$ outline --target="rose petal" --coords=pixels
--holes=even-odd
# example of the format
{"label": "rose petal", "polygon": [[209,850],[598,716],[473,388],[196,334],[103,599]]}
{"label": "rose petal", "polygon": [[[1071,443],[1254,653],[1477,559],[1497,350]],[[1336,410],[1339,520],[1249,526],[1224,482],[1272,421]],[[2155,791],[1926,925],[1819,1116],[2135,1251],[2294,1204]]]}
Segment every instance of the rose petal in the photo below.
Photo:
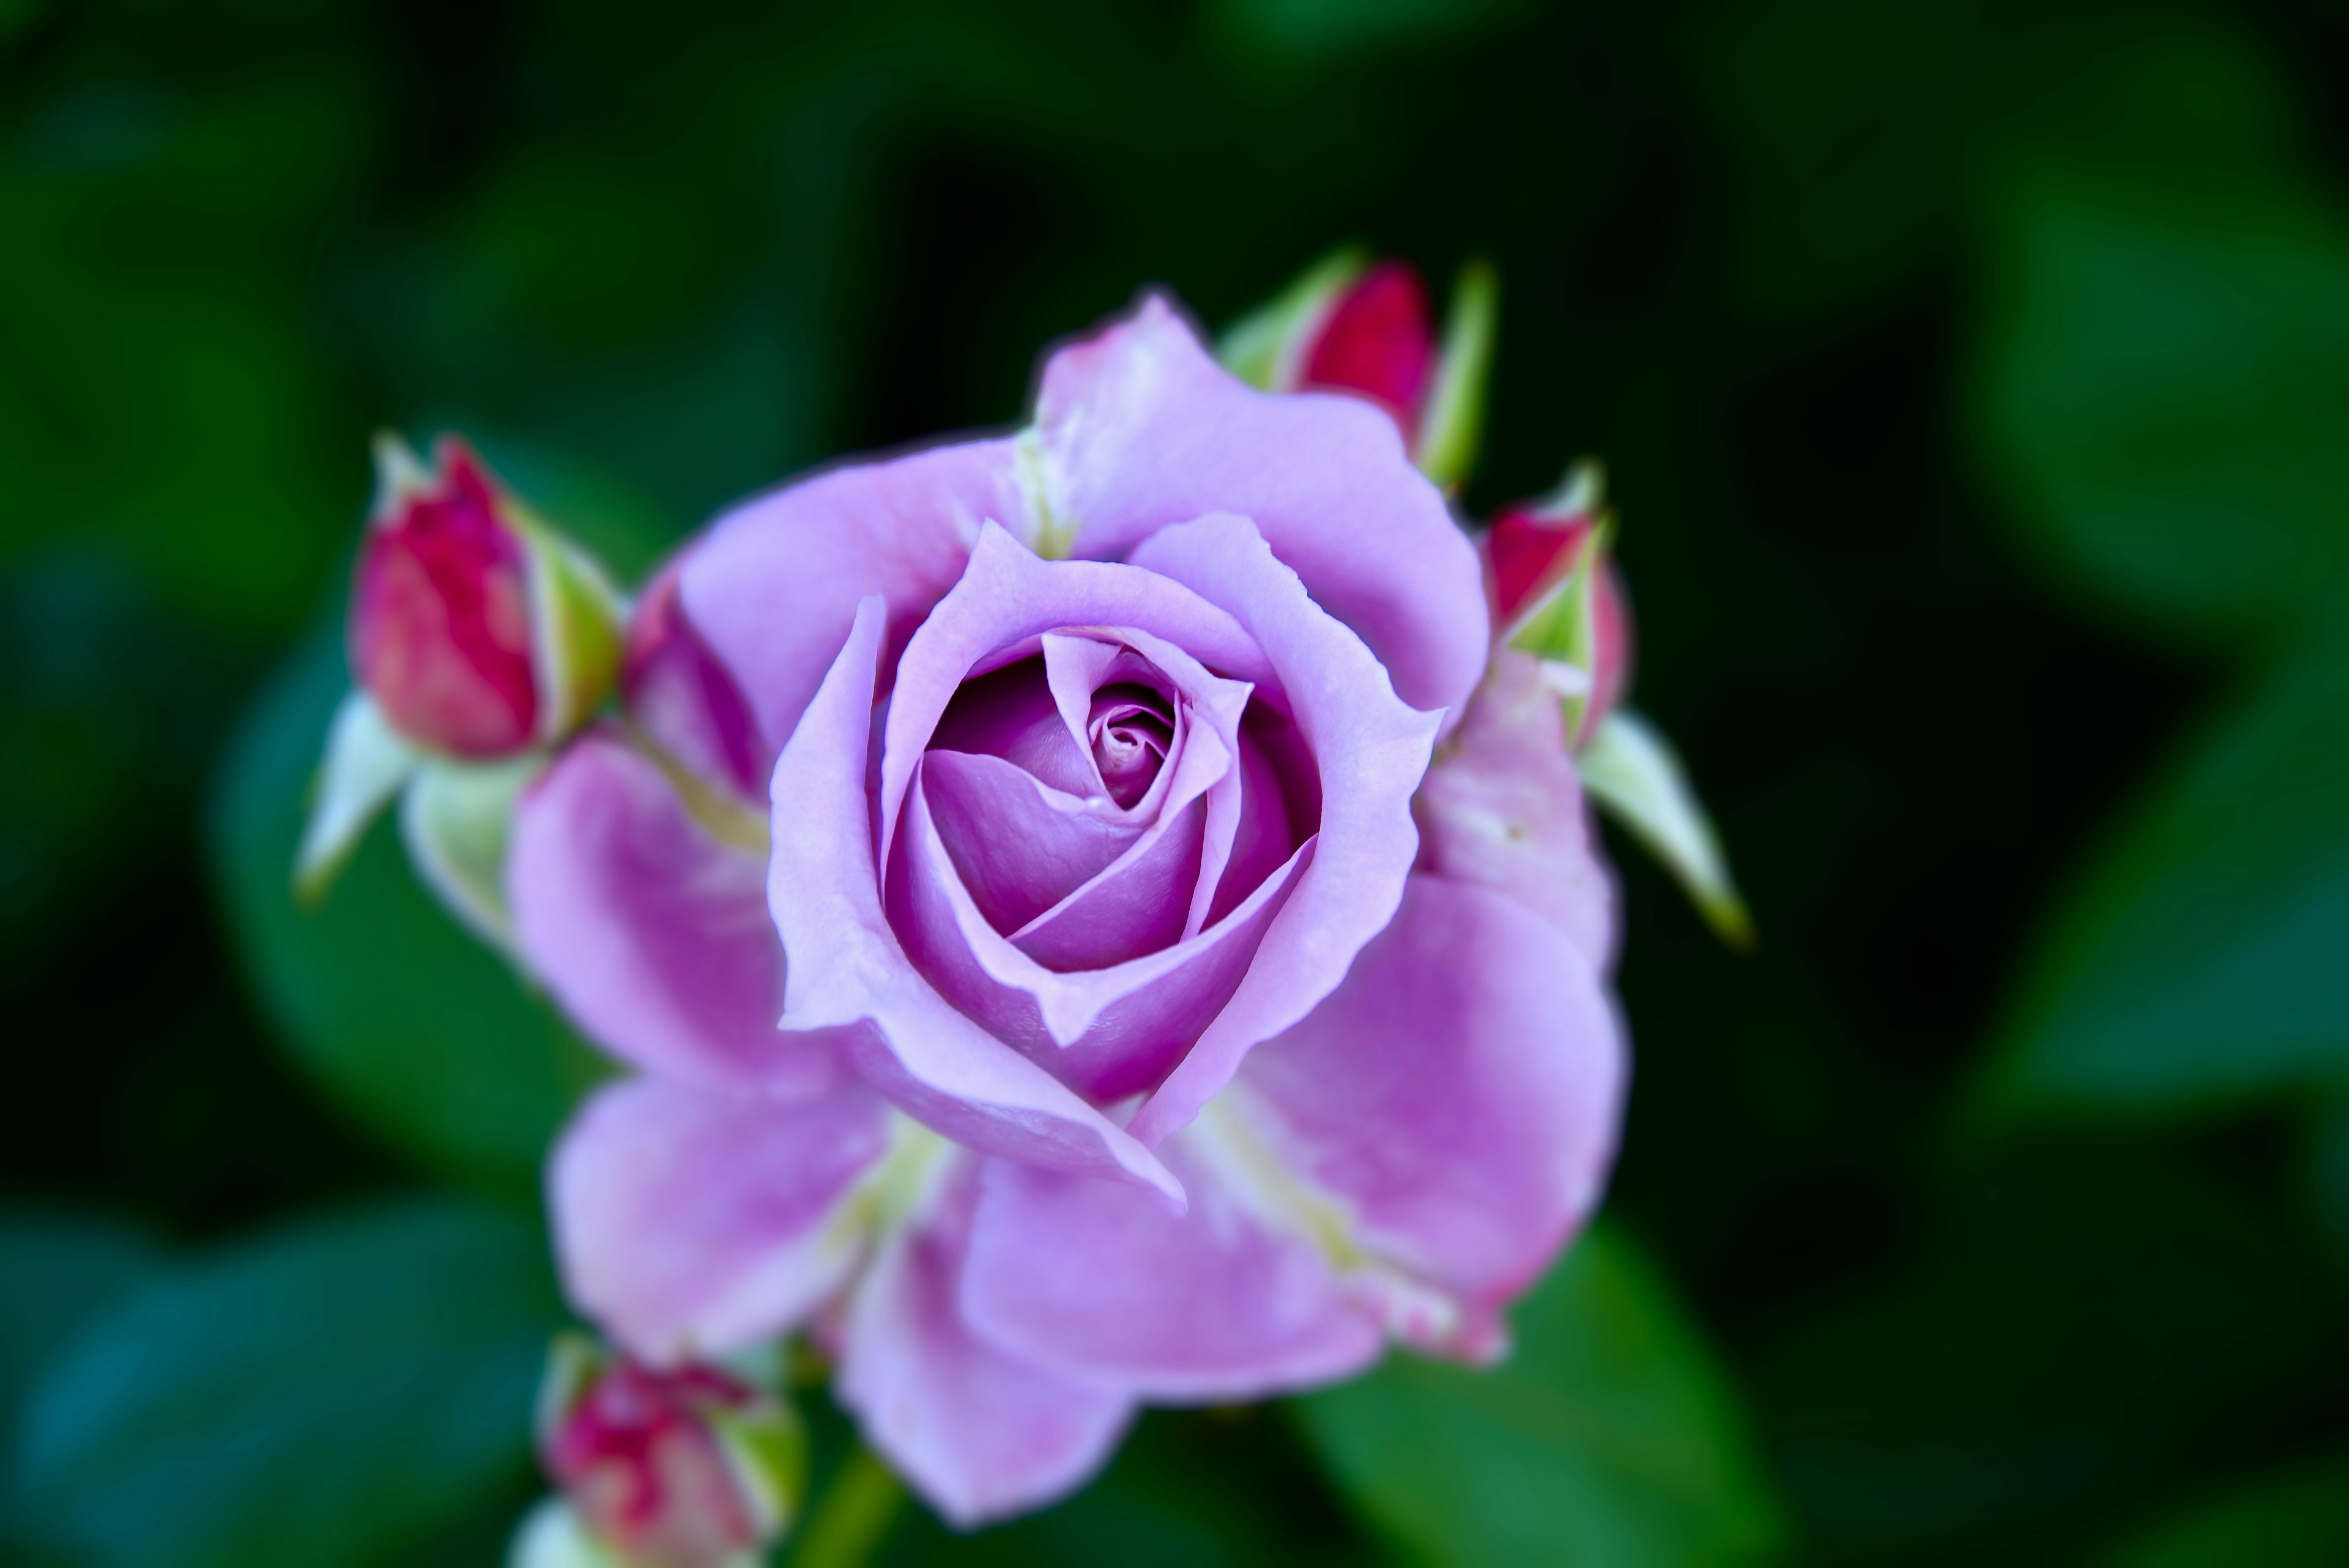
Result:
{"label": "rose petal", "polygon": [[1100,782],[1081,734],[1072,735],[1060,711],[1040,658],[1023,658],[965,682],[956,691],[929,741],[929,747],[1006,760],[1048,786],[1082,802],[1100,794]]}
{"label": "rose petal", "polygon": [[1152,1399],[1248,1400],[1342,1377],[1375,1360],[1381,1341],[1375,1323],[1350,1302],[1325,1254],[1305,1234],[1260,1222],[1214,1174],[1172,1150],[1193,1199],[1179,1220],[1109,1183],[997,1162],[987,1165],[961,1291],[965,1314],[977,1332],[1019,1354],[1090,1377],[1115,1382]]}
{"label": "rose petal", "polygon": [[685,614],[678,593],[682,557],[668,564],[638,596],[628,625],[623,685],[629,719],[673,757],[700,777],[753,801],[761,797],[775,749],[761,739],[746,698]]}
{"label": "rose petal", "polygon": [[593,1096],[566,1129],[550,1162],[549,1199],[557,1252],[568,1296],[633,1352],[652,1359],[729,1351],[778,1333],[800,1321],[843,1283],[863,1248],[864,1231],[843,1216],[841,1205],[887,1146],[886,1106],[858,1085],[823,1098],[792,1104],[707,1093],[649,1076],[608,1086]]}
{"label": "rose petal", "polygon": [[1156,530],[1218,511],[1248,516],[1328,612],[1353,628],[1384,663],[1403,700],[1424,710],[1456,710],[1473,690],[1485,663],[1490,634],[1480,564],[1437,490],[1412,467],[1393,421],[1350,396],[1261,394],[1220,368],[1163,296],[1152,296],[1131,316],[1092,338],[1058,351],[1045,367],[1031,439],[1041,448],[1043,504],[1061,528],[1073,530],[1071,555],[1104,559],[1131,558]]}
{"label": "rose petal", "polygon": [[1133,1400],[1123,1392],[1066,1377],[992,1345],[970,1332],[957,1303],[968,1243],[973,1181],[967,1164],[948,1180],[928,1214],[895,1231],[884,1244],[854,1296],[844,1324],[836,1396],[857,1417],[865,1436],[941,1515],[963,1529],[1040,1506],[1079,1486],[1107,1459],[1133,1416]]}
{"label": "rose petal", "polygon": [[722,516],[683,567],[680,593],[692,621],[749,697],[769,746],[780,749],[824,677],[865,594],[884,597],[893,648],[960,576],[983,519],[1019,516],[1023,504],[1012,477],[1011,442],[991,440],[940,446],[895,459],[842,467],[747,502]]}
{"label": "rose petal", "polygon": [[[1362,951],[1344,984],[1300,1023],[1254,1051],[1225,1100],[1284,1169],[1350,1218],[1351,1243],[1449,1301],[1450,1314],[1409,1314],[1413,1291],[1397,1293],[1407,1313],[1391,1326],[1424,1345],[1482,1355],[1500,1347],[1500,1307],[1531,1283],[1597,1203],[1613,1154],[1628,1064],[1620,1027],[1591,961],[1562,929],[1492,889],[1423,875],[1414,877],[1395,920]],[[1202,1184],[1191,1179],[1195,1214]]]}
{"label": "rose petal", "polygon": [[518,940],[530,967],[589,1037],[636,1066],[706,1087],[803,1096],[827,1091],[841,1070],[829,1044],[777,1032],[784,994],[784,956],[766,910],[761,857],[716,842],[693,819],[656,764],[608,733],[596,732],[575,741],[520,800],[505,873]]}
{"label": "rose petal", "polygon": [[1154,1187],[1174,1205],[1183,1202],[1179,1183],[1146,1148],[1030,1060],[954,1010],[913,968],[883,916],[875,874],[866,765],[885,610],[877,596],[860,603],[850,635],[778,761],[772,782],[774,849],[768,885],[770,909],[792,961],[786,979],[785,1023],[802,1030],[871,1022],[875,1027],[853,1033],[848,1048],[859,1072],[917,1120],[979,1152],[1135,1180]]}
{"label": "rose petal", "polygon": [[1079,1092],[1096,1101],[1112,1101],[1153,1087],[1214,1019],[1236,988],[1297,879],[1310,864],[1311,842],[1228,918],[1202,935],[1105,969],[1063,972],[1045,968],[990,927],[961,884],[929,818],[926,791],[912,794],[887,895],[893,925],[913,963],[957,1009]]}
{"label": "rose petal", "polygon": [[1568,750],[1559,700],[1542,680],[1539,661],[1529,656],[1504,649],[1422,786],[1417,811],[1423,833],[1423,863],[1447,879],[1478,883],[1509,896],[1564,928],[1590,963],[1603,969],[1611,959],[1615,892],[1606,870],[1591,852],[1582,790]]}
{"label": "rose petal", "polygon": [[923,758],[923,790],[938,835],[963,882],[992,927],[1008,934],[1039,917],[1112,863],[1140,835],[1141,829],[1107,821],[1084,800],[1049,786],[1018,766],[997,756],[934,750]]}
{"label": "rose petal", "polygon": [[1236,680],[1257,681],[1270,674],[1263,656],[1232,616],[1176,582],[1128,566],[1093,561],[1044,562],[998,525],[984,524],[964,575],[913,636],[898,663],[885,728],[880,806],[882,864],[886,864],[913,772],[968,672],[992,655],[1045,633],[1086,627],[1130,628],[1154,635]]}
{"label": "rose petal", "polygon": [[1418,847],[1409,802],[1424,772],[1441,715],[1414,711],[1396,697],[1385,672],[1359,638],[1312,602],[1297,575],[1275,558],[1257,531],[1243,517],[1210,516],[1158,533],[1135,555],[1135,565],[1186,585],[1236,616],[1268,659],[1319,770],[1320,820],[1314,859],[1268,929],[1246,979],[1195,1045],[1128,1125],[1134,1136],[1153,1145],[1188,1121],[1229,1079],[1250,1047],[1302,1018],[1341,981],[1354,955],[1391,918]]}

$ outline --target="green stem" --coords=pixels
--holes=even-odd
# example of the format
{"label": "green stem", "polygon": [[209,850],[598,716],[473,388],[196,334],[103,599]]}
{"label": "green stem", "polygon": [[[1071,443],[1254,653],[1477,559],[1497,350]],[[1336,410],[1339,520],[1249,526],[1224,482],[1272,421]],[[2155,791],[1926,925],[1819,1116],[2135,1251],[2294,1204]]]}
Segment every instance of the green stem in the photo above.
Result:
{"label": "green stem", "polygon": [[846,1456],[810,1512],[804,1529],[785,1560],[790,1568],[864,1568],[888,1532],[906,1496],[901,1481],[861,1442]]}

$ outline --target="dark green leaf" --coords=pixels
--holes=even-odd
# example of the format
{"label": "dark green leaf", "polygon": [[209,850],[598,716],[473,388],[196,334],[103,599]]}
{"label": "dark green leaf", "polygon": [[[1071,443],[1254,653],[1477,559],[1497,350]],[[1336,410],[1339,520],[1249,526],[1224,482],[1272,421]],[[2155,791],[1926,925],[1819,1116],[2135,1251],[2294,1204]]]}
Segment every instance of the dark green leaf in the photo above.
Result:
{"label": "dark green leaf", "polygon": [[1779,1535],[1779,1515],[1748,1445],[1732,1393],[1707,1347],[1658,1273],[1619,1237],[1602,1226],[1588,1232],[1513,1314],[1516,1344],[1509,1359],[1493,1370],[1462,1368],[1399,1355],[1364,1379],[1299,1400],[1298,1409],[1335,1479],[1366,1514],[1433,1563],[1483,1567],[1568,1562],[1598,1568],[1741,1562],[1767,1555]]}
{"label": "dark green leaf", "polygon": [[288,884],[292,857],[329,716],[347,680],[332,626],[312,635],[261,694],[232,746],[212,804],[210,849],[251,979],[296,1057],[361,1117],[410,1150],[447,1168],[520,1184],[533,1182],[546,1146],[575,1094],[596,1072],[592,1054],[498,957],[468,935],[426,892],[407,864],[390,821],[379,823],[317,909],[297,908]]}
{"label": "dark green leaf", "polygon": [[2349,1455],[2335,1455],[2240,1486],[2193,1503],[2146,1532],[2111,1557],[2112,1568],[2327,1568],[2349,1561]]}
{"label": "dark green leaf", "polygon": [[547,1336],[560,1318],[537,1228],[523,1215],[493,1208],[419,1200],[311,1220],[170,1273],[92,1321],[27,1395],[19,1456],[26,1511],[47,1535],[104,1562],[147,1568],[322,1568],[367,1561],[388,1545],[452,1522],[516,1474],[526,1459],[532,1395]]}
{"label": "dark green leaf", "polygon": [[2017,202],[2004,248],[2002,307],[1989,337],[1982,416],[1992,452],[2032,525],[2031,542],[2094,594],[2164,622],[2264,639],[2319,624],[2349,603],[2349,231],[2315,201],[2239,192],[2142,198],[2040,187]]}
{"label": "dark green leaf", "polygon": [[2189,746],[2182,762],[2095,864],[2041,950],[1990,1084],[1992,1100],[2011,1106],[2175,1111],[2349,1075],[2349,659],[2310,660],[2282,671]]}

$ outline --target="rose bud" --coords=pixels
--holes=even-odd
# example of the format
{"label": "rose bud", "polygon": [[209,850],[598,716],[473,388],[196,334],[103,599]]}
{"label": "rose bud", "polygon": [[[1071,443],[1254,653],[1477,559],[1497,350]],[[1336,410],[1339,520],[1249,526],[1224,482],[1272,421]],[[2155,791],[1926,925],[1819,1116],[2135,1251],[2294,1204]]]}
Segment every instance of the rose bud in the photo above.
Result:
{"label": "rose bud", "polygon": [[563,1497],[526,1523],[515,1561],[531,1568],[602,1561],[626,1568],[750,1568],[790,1528],[802,1497],[806,1457],[804,1434],[791,1407],[731,1373],[694,1362],[661,1370],[611,1354],[576,1335],[563,1335],[554,1344],[541,1396],[539,1447],[543,1464]]}
{"label": "rose bud", "polygon": [[573,732],[604,702],[620,662],[622,600],[596,563],[528,510],[459,437],[443,436],[429,471],[396,435],[377,441],[378,488],[356,570],[347,649],[357,685],[335,716],[294,877],[297,898],[316,898],[381,808],[399,795],[403,835],[417,870],[460,919],[494,942],[510,939],[502,895],[502,855],[515,794],[543,764],[543,748]]}
{"label": "rose bud", "polygon": [[591,713],[609,688],[618,661],[618,597],[594,562],[528,512],[461,439],[444,435],[435,447],[438,472],[428,471],[395,435],[378,441],[378,489],[356,576],[348,641],[352,669],[395,731],[419,746],[470,760],[504,755],[562,737]]}
{"label": "rose bud", "polygon": [[1732,877],[1716,831],[1670,742],[1650,722],[1622,705],[1630,681],[1634,639],[1629,600],[1611,554],[1615,518],[1602,504],[1603,475],[1596,463],[1578,463],[1551,496],[1506,507],[1478,541],[1492,604],[1496,649],[1534,656],[1541,681],[1561,700],[1568,742],[1582,787],[1677,878],[1701,913],[1723,939],[1742,948],[1753,941],[1752,922]]}
{"label": "rose bud", "polygon": [[1473,261],[1460,274],[1440,350],[1424,286],[1411,264],[1393,258],[1372,261],[1360,249],[1348,249],[1314,266],[1280,296],[1226,332],[1217,349],[1224,364],[1241,379],[1268,391],[1342,391],[1371,400],[1393,418],[1417,466],[1441,485],[1456,488],[1471,468],[1480,431],[1496,309],[1497,284],[1489,265]]}
{"label": "rose bud", "polygon": [[1570,739],[1578,751],[1587,744],[1606,715],[1618,706],[1628,685],[1634,641],[1628,597],[1611,557],[1612,517],[1601,509],[1601,474],[1595,464],[1578,464],[1553,495],[1505,507],[1479,541],[1493,602],[1496,642],[1543,659],[1547,673],[1567,701]]}

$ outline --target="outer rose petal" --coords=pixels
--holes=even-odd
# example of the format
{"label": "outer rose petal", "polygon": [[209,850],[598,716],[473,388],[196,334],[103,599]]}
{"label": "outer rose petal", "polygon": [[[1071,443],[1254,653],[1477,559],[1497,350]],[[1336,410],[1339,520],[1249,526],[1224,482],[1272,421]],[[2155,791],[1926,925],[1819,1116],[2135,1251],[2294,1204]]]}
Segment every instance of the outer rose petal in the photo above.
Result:
{"label": "outer rose petal", "polygon": [[1362,945],[1387,924],[1418,847],[1409,801],[1424,774],[1440,715],[1413,711],[1396,698],[1385,671],[1361,640],[1311,601],[1297,575],[1276,559],[1247,519],[1218,514],[1160,532],[1136,552],[1135,564],[1183,584],[1236,616],[1268,658],[1319,773],[1321,815],[1315,857],[1264,937],[1250,970],[1227,1005],[1128,1126],[1135,1137],[1152,1145],[1188,1122],[1229,1079],[1250,1047],[1301,1019],[1340,981]]}
{"label": "outer rose petal", "polygon": [[675,759],[695,774],[754,801],[761,794],[775,748],[762,741],[745,697],[685,614],[678,587],[683,560],[672,560],[639,594],[628,625],[622,682],[629,718]]}
{"label": "outer rose petal", "polygon": [[1393,1325],[1415,1341],[1480,1355],[1501,1345],[1500,1308],[1532,1282],[1597,1203],[1613,1152],[1627,1064],[1619,1026],[1591,962],[1561,929],[1491,889],[1416,875],[1393,923],[1362,952],[1344,984],[1304,1022],[1252,1053],[1228,1098],[1234,1112],[1282,1169],[1351,1218],[1351,1244],[1458,1308],[1457,1323],[1401,1321]]}
{"label": "outer rose petal", "polygon": [[881,911],[867,774],[874,692],[884,628],[882,602],[876,596],[860,604],[851,633],[776,764],[771,784],[773,846],[768,887],[770,910],[792,961],[787,976],[785,1023],[793,1029],[873,1024],[846,1035],[857,1070],[910,1114],[948,1137],[979,1152],[1143,1182],[1179,1207],[1181,1186],[1150,1151],[1033,1063],[955,1011],[912,967]]}
{"label": "outer rose petal", "polygon": [[963,1285],[964,1315],[986,1337],[1040,1362],[1129,1387],[1144,1397],[1184,1400],[1253,1399],[1345,1376],[1374,1361],[1381,1345],[1376,1323],[1349,1301],[1326,1254],[1302,1231],[1263,1222],[1196,1161],[1181,1162],[1192,1208],[1174,1218],[1127,1187],[997,1162],[988,1164]]}
{"label": "outer rose petal", "polygon": [[862,1250],[863,1229],[841,1221],[840,1206],[887,1145],[887,1107],[862,1085],[796,1105],[703,1093],[652,1077],[607,1086],[588,1102],[564,1134],[551,1162],[548,1197],[566,1294],[636,1355],[652,1359],[729,1351],[786,1329],[807,1315],[843,1282]]}
{"label": "outer rose petal", "polygon": [[966,1160],[951,1172],[929,1215],[889,1236],[854,1294],[847,1314],[837,1391],[872,1440],[943,1515],[964,1528],[1040,1505],[1081,1484],[1113,1449],[1133,1412],[1125,1394],[1066,1377],[995,1346],[973,1333],[959,1307],[974,1175]]}
{"label": "outer rose petal", "polygon": [[1247,515],[1327,611],[1350,626],[1377,654],[1404,701],[1425,710],[1458,709],[1478,681],[1490,638],[1480,563],[1435,488],[1412,466],[1392,420],[1351,396],[1261,394],[1217,366],[1164,297],[1152,296],[1128,318],[1054,355],[1044,372],[1034,423],[1044,458],[1043,501],[1049,523],[1073,532],[1071,554],[1098,558],[1129,557],[1156,530],[1216,511]]}
{"label": "outer rose petal", "polygon": [[841,1074],[828,1043],[778,1033],[784,987],[784,956],[764,907],[764,867],[759,856],[716,843],[695,823],[657,765],[607,733],[590,733],[573,744],[521,799],[509,853],[508,890],[520,945],[532,968],[591,1038],[635,1065],[708,1088],[803,1096],[827,1091]]}
{"label": "outer rose petal", "polygon": [[722,517],[683,567],[680,593],[693,622],[749,697],[769,747],[781,748],[847,636],[861,597],[878,593],[886,603],[892,646],[886,670],[911,628],[959,577],[983,520],[1019,517],[1024,507],[1012,477],[1011,442],[996,439],[940,446],[889,461],[842,467],[744,504]]}
{"label": "outer rose petal", "polygon": [[1417,801],[1424,866],[1448,879],[1483,884],[1506,895],[1564,927],[1590,962],[1604,967],[1612,956],[1615,892],[1607,872],[1591,852],[1582,792],[1568,747],[1560,701],[1542,682],[1537,660],[1524,653],[1501,649],[1465,716],[1431,767]]}

